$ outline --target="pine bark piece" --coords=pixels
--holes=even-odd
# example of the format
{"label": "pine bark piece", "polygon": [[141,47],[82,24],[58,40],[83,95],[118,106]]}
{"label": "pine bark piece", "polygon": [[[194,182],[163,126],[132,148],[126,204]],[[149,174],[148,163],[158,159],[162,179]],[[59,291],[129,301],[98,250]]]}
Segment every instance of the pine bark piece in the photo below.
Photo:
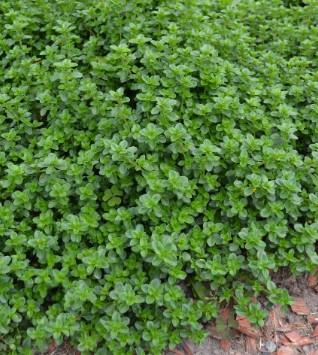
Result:
{"label": "pine bark piece", "polygon": [[231,347],[231,343],[229,339],[224,339],[220,340],[220,346],[222,350],[228,352]]}
{"label": "pine bark piece", "polygon": [[293,343],[297,343],[302,340],[303,336],[301,335],[296,331],[293,331],[285,333],[285,336]]}
{"label": "pine bark piece", "polygon": [[316,316],[312,315],[308,315],[307,318],[308,323],[310,323],[312,325],[318,324],[318,315]]}
{"label": "pine bark piece", "polygon": [[318,337],[318,325],[317,325],[311,335],[311,337]]}
{"label": "pine bark piece", "polygon": [[279,348],[276,354],[279,355],[296,355],[297,352],[296,351],[294,348],[287,346],[283,346]]}
{"label": "pine bark piece", "polygon": [[315,273],[315,275],[309,275],[307,280],[308,282],[308,286],[311,288],[315,287],[316,285],[317,287],[318,281],[318,277]]}
{"label": "pine bark piece", "polygon": [[[315,340],[307,336],[303,336],[296,331],[293,331],[285,333],[285,339],[283,339],[282,344],[284,345],[297,347],[301,347],[307,345],[309,345],[315,343]],[[290,343],[288,343],[289,340]]]}
{"label": "pine bark piece", "polygon": [[236,319],[238,324],[236,330],[240,332],[241,333],[253,338],[259,338],[261,335],[260,330],[253,326],[252,326],[250,322],[246,317],[242,316],[237,316],[237,318]]}
{"label": "pine bark piece", "polygon": [[310,314],[310,310],[306,303],[305,302],[303,298],[295,298],[293,303],[291,306],[292,311],[297,314],[300,315],[308,315]]}

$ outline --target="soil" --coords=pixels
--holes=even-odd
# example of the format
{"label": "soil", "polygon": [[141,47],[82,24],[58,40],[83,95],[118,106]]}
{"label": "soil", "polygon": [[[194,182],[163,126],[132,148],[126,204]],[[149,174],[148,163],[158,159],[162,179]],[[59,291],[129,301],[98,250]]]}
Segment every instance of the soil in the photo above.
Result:
{"label": "soil", "polygon": [[[231,343],[230,348],[224,351],[220,345],[220,341],[211,337],[207,338],[203,344],[199,345],[194,345],[189,342],[189,347],[191,348],[193,355],[238,355],[245,354],[249,355],[264,354],[262,355],[273,354],[282,355],[295,354],[318,355],[318,336],[310,345],[296,346],[293,344],[284,345],[279,343],[279,337],[283,336],[282,332],[274,332],[272,339],[266,339],[266,329],[264,329],[261,337],[253,341],[254,345],[251,346],[249,337],[238,333],[235,337],[231,339]],[[294,327],[302,336],[310,336],[315,328],[316,324],[310,324],[308,317],[316,317],[318,322],[318,286],[308,287],[308,277],[302,277],[296,278],[283,272],[275,277],[276,283],[282,287],[286,288],[292,296],[303,301],[308,307],[310,311],[309,316],[296,314],[290,307],[286,312],[282,312],[282,322],[293,331]],[[270,345],[271,349],[266,349],[266,345]],[[268,329],[267,334],[269,330],[273,333],[273,329]]]}

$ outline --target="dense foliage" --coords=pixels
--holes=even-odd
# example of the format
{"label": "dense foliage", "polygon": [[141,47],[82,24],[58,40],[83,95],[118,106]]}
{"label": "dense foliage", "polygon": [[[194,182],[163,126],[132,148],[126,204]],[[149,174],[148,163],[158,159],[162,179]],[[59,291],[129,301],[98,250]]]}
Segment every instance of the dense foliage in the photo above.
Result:
{"label": "dense foliage", "polygon": [[318,263],[316,250],[318,235],[318,7],[316,1],[244,0],[0,0],[0,7],[0,315],[0,353],[5,354],[29,354],[47,347],[52,337],[59,342],[68,337],[83,354],[157,354],[189,337],[198,342],[204,335],[202,324],[215,316],[220,303],[234,300],[237,313],[246,315],[260,325],[265,314],[259,304],[250,301],[252,296],[263,295],[269,303],[289,304],[289,296],[272,281],[272,274],[284,267],[296,272],[311,271]]}

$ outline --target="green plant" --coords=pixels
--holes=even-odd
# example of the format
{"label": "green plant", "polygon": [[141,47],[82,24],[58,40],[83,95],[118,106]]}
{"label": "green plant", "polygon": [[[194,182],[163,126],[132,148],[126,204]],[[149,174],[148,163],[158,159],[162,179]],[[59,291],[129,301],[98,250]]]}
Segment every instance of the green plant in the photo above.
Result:
{"label": "green plant", "polygon": [[254,323],[263,324],[264,310],[250,299],[261,294],[274,303],[289,304],[289,295],[272,281],[273,273],[286,266],[294,273],[312,271],[317,267],[318,211],[318,133],[317,2],[312,0],[305,3],[276,0],[178,0],[174,1],[138,0],[1,0],[0,5],[0,277],[0,352],[8,354],[29,354],[46,349],[52,336],[59,344],[67,337],[84,354],[157,354],[189,337],[199,342],[205,334],[202,324],[215,317],[221,302],[233,301],[238,314],[248,316]]}

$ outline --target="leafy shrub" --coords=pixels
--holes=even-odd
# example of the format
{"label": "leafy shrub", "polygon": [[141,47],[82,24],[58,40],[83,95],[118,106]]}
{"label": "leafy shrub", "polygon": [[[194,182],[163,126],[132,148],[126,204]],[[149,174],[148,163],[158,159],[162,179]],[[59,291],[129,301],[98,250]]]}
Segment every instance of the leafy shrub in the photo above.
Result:
{"label": "leafy shrub", "polygon": [[250,302],[252,296],[263,294],[269,302],[288,305],[289,295],[272,281],[273,273],[284,267],[298,273],[312,270],[317,266],[318,210],[318,72],[317,64],[318,14],[316,0],[295,7],[290,1],[270,0],[161,0],[1,0],[0,5],[0,231],[1,235],[0,348],[2,353],[26,354],[45,349],[51,337],[60,342],[67,337],[85,354],[156,354],[188,337],[198,341],[204,337],[203,324],[214,317],[220,304],[234,299],[237,312],[248,316],[255,323],[261,324],[265,314],[259,304]]}

